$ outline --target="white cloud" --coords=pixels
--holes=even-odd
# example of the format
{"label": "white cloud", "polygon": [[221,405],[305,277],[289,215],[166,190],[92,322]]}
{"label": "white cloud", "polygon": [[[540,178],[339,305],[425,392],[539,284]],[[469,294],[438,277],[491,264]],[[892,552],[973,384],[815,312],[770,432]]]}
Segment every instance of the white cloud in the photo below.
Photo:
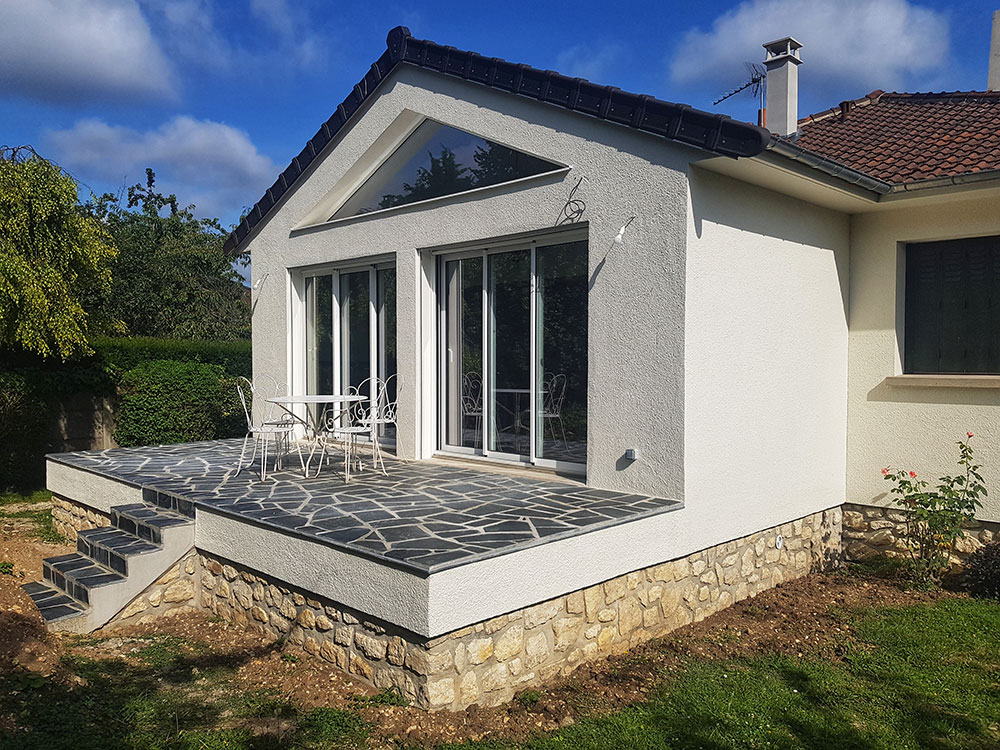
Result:
{"label": "white cloud", "polygon": [[615,67],[623,61],[625,51],[623,46],[619,44],[607,44],[596,47],[588,45],[576,45],[558,53],[555,70],[564,75],[583,78],[598,83],[604,83]]}
{"label": "white cloud", "polygon": [[858,96],[876,88],[888,90],[913,85],[925,85],[938,78],[949,56],[949,26],[947,13],[913,5],[906,0],[840,0],[836,2],[806,2],[802,0],[747,0],[715,19],[710,30],[692,29],[684,35],[670,61],[670,77],[675,84],[713,85],[721,90],[743,82],[745,63],[763,60],[762,43],[791,35],[803,44],[802,86],[808,85],[815,92],[847,87],[858,91]]}
{"label": "white cloud", "polygon": [[[244,4],[222,4],[212,0],[140,0],[171,58],[195,65],[198,69],[224,73],[235,71],[244,72],[256,64],[309,66],[318,63],[325,56],[325,48],[306,12],[300,6],[281,0],[249,0]],[[249,43],[245,36],[232,31],[247,26],[253,27]],[[248,16],[257,23],[247,24]]]}
{"label": "white cloud", "polygon": [[111,125],[96,119],[81,119],[71,129],[51,131],[46,135],[46,142],[56,161],[84,182],[99,181],[119,185],[128,185],[144,181],[144,168],[152,167],[157,175],[157,185],[162,193],[175,192],[181,204],[196,203],[198,215],[235,217],[244,206],[252,205],[280,171],[270,159],[259,152],[245,132],[222,123],[182,116],[176,116],[154,130],[140,131],[131,128]]}
{"label": "white cloud", "polygon": [[99,99],[150,98],[172,97],[175,92],[174,75],[135,0],[5,0],[2,5],[2,21],[0,25],[0,79],[6,92],[30,98],[61,102]]}

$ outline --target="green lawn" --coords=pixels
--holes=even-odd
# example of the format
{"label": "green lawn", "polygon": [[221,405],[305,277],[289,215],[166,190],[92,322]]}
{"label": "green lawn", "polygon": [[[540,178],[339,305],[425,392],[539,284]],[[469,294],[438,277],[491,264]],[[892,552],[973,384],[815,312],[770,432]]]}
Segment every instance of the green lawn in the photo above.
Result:
{"label": "green lawn", "polygon": [[[767,655],[727,662],[695,662],[661,688],[651,700],[610,716],[591,718],[522,746],[540,750],[544,748],[705,748],[816,748],[849,750],[923,748],[1000,748],[1000,603],[966,599],[947,599],[932,605],[875,611],[859,619],[857,642],[850,645],[845,663]],[[463,744],[454,748],[500,749],[514,746],[497,742]]]}
{"label": "green lawn", "polygon": [[[1000,746],[1000,603],[954,597],[932,604],[853,615],[857,638],[846,645],[847,658],[842,662],[768,655],[726,662],[692,659],[679,673],[672,673],[649,701],[606,716],[592,716],[558,732],[541,736],[521,747],[540,748],[828,748],[832,749],[983,748]],[[377,738],[377,731],[353,710],[323,708],[303,711],[276,692],[236,692],[230,679],[240,664],[213,654],[205,645],[171,636],[156,636],[138,641],[131,659],[70,657],[65,663],[82,681],[71,688],[43,678],[14,675],[0,679],[0,746],[7,750],[199,749],[407,747],[404,743]],[[450,746],[470,750],[506,750],[517,745],[495,741]],[[23,729],[9,730],[8,716]],[[79,645],[101,640],[81,638]]]}

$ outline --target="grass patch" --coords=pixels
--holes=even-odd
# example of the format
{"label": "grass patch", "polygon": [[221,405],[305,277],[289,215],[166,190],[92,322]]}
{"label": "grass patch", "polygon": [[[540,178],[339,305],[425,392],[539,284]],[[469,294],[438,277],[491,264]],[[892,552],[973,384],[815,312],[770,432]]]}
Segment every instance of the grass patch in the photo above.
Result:
{"label": "grass patch", "polygon": [[[304,712],[277,690],[234,690],[236,670],[257,653],[242,652],[237,656],[213,653],[205,644],[171,635],[136,639],[133,650],[125,649],[125,656],[92,657],[75,654],[63,655],[62,665],[82,679],[79,684],[71,686],[24,672],[0,676],[0,745],[3,750],[179,750],[268,750],[286,747],[307,750],[338,750],[365,746],[370,726],[354,712],[323,709]],[[102,639],[90,636],[71,639],[74,647],[99,647]]]}
{"label": "grass patch", "polygon": [[[843,662],[772,655],[737,660],[692,662],[680,675],[666,683],[651,700],[608,716],[592,717],[553,734],[541,736],[522,747],[538,750],[553,748],[601,748],[618,747],[680,750],[699,748],[775,748],[779,750],[821,747],[832,750],[885,750],[929,748],[979,748],[1000,746],[1000,697],[996,677],[1000,646],[1000,607],[997,603],[958,598],[900,609],[870,611],[858,617],[859,646],[850,650]],[[495,743],[469,743],[455,747],[481,750],[514,747]]]}
{"label": "grass patch", "polygon": [[[7,492],[0,494],[0,518],[29,520],[33,527],[32,535],[40,540],[51,543],[66,543],[66,539],[55,531],[50,505],[52,497],[51,493],[44,489],[27,492]],[[43,505],[38,508],[24,508],[14,511],[4,509],[23,505]]]}

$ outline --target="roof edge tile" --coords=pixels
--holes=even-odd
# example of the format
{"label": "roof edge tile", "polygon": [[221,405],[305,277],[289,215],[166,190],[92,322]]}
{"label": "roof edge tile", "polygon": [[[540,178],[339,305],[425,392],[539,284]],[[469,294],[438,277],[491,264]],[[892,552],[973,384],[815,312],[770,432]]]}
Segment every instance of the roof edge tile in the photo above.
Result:
{"label": "roof edge tile", "polygon": [[398,64],[407,64],[535,100],[733,158],[757,156],[771,141],[771,133],[763,128],[712,113],[607,86],[601,86],[585,80],[477,54],[413,37],[407,27],[397,26],[388,32],[386,49],[330,117],[227,238],[224,247],[227,252],[233,252],[267,216],[270,210],[311,166],[315,160]]}

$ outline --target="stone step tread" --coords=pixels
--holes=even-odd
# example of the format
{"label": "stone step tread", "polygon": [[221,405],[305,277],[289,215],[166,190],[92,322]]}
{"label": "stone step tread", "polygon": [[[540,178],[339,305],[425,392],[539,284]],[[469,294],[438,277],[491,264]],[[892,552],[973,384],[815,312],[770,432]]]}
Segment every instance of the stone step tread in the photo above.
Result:
{"label": "stone step tread", "polygon": [[191,527],[195,523],[192,518],[143,503],[111,507],[111,518],[113,526],[135,535],[146,541],[157,543],[161,543],[163,530],[169,528]]}
{"label": "stone step tread", "polygon": [[78,532],[77,551],[99,563],[123,575],[128,575],[128,559],[133,556],[152,553],[162,550],[161,546],[119,528],[113,527],[102,527]]}
{"label": "stone step tread", "polygon": [[43,575],[46,581],[58,589],[80,602],[89,605],[89,594],[92,589],[125,581],[126,577],[117,572],[103,566],[93,560],[79,553],[68,554],[43,560]]}
{"label": "stone step tread", "polygon": [[22,588],[32,599],[46,623],[51,623],[82,615],[87,611],[88,607],[47,583],[39,581],[22,585]]}

